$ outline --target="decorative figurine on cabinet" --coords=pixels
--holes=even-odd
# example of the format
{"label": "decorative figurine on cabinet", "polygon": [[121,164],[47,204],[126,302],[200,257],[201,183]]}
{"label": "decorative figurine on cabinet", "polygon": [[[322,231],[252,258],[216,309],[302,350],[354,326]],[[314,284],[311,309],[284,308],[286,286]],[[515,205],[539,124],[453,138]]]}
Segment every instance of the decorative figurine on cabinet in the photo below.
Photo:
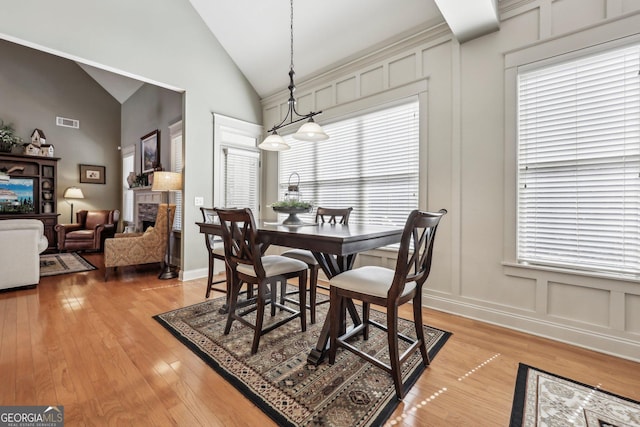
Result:
{"label": "decorative figurine on cabinet", "polygon": [[45,157],[54,157],[54,146],[51,144],[42,144],[40,147],[40,154],[38,155]]}
{"label": "decorative figurine on cabinet", "polygon": [[40,156],[40,147],[35,145],[32,143],[26,143],[24,144],[23,145],[23,151],[25,155],[38,156]]}
{"label": "decorative figurine on cabinet", "polygon": [[31,138],[31,143],[36,146],[39,147],[44,144],[46,144],[45,133],[41,130],[36,128],[32,133]]}

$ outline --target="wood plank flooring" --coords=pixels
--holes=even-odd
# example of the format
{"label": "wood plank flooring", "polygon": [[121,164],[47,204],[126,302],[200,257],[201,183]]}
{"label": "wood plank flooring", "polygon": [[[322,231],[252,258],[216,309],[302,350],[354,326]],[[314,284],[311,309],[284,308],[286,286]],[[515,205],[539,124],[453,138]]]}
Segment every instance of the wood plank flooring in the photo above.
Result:
{"label": "wood plank flooring", "polygon": [[[86,258],[99,268],[95,271],[42,278],[37,289],[0,293],[0,405],[64,405],[66,426],[81,426],[270,426],[274,423],[208,366],[152,319],[153,315],[205,300],[205,279],[186,282],[156,279],[159,266],[121,268],[105,283],[102,255],[87,253]],[[431,310],[424,309],[424,323],[452,332],[452,337],[388,421],[387,425],[418,426],[507,426],[509,421],[517,366],[521,362],[640,401],[640,364],[549,340]],[[410,310],[403,310],[401,316],[411,318]]]}

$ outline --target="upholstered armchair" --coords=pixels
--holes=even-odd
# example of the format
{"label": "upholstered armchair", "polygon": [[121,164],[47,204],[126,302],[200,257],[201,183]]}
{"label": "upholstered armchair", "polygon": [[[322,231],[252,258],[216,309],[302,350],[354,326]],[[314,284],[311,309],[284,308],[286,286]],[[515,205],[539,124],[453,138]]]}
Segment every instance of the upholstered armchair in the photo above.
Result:
{"label": "upholstered armchair", "polygon": [[73,224],[58,224],[54,227],[57,234],[57,246],[59,251],[95,250],[102,251],[105,239],[114,235],[118,224],[120,214],[120,210],[81,210],[76,213],[77,222]]}
{"label": "upholstered armchair", "polygon": [[[116,233],[114,238],[110,238],[105,241],[104,250],[105,276],[107,282],[110,272],[121,266],[137,265],[162,262],[166,253],[167,235],[167,204],[159,204],[156,219],[155,225],[146,229],[144,233]],[[172,224],[175,212],[175,205],[171,203],[169,223]]]}
{"label": "upholstered armchair", "polygon": [[0,259],[0,289],[31,287],[39,283],[40,264],[39,255],[48,248],[48,241],[44,233],[44,227],[42,221],[35,219],[9,219],[0,221],[0,247],[4,248],[4,252]]}

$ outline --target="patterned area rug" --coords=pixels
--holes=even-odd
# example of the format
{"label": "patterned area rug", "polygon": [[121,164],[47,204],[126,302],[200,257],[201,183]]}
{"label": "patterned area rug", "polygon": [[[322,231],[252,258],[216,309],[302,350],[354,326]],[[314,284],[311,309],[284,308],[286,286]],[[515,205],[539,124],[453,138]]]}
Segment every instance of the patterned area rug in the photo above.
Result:
{"label": "patterned area rug", "polygon": [[56,254],[46,254],[40,255],[40,277],[88,271],[97,269],[85,259],[76,253],[58,253]]}
{"label": "patterned area rug", "polygon": [[623,427],[640,426],[640,402],[636,401],[610,393],[599,388],[576,382],[520,363],[516,384],[510,424],[511,427],[548,426]]}
{"label": "patterned area rug", "polygon": [[[258,352],[252,356],[250,352],[253,331],[235,320],[229,335],[222,335],[227,316],[217,312],[226,299],[222,297],[159,315],[153,317],[267,414],[280,426],[363,426],[382,425],[397,406],[393,382],[387,373],[345,350],[339,350],[335,364],[331,366],[325,361],[317,367],[306,363],[308,353],[315,345],[323,323],[309,324],[305,333],[300,333],[300,320],[294,320],[261,337]],[[356,342],[366,347],[370,353],[387,354],[386,334],[371,327],[368,342],[357,337]],[[413,385],[424,369],[419,352],[415,352],[403,366],[403,381]],[[425,325],[428,353],[433,358],[451,334]],[[402,320],[399,326],[401,333],[416,337],[412,322]],[[318,319],[325,319],[328,308],[328,303],[317,306]],[[383,322],[386,315],[372,309],[370,318]],[[264,324],[279,317],[270,318],[267,313]]]}

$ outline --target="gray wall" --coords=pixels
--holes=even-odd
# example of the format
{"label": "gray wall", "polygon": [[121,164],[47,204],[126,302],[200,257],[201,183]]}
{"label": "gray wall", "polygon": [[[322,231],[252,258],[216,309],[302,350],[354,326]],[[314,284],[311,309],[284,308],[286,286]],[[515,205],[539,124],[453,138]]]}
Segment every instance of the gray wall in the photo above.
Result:
{"label": "gray wall", "polygon": [[50,51],[59,55],[130,76],[168,88],[184,91],[183,124],[185,142],[184,153],[184,209],[182,241],[183,250],[182,267],[185,278],[198,277],[206,274],[207,254],[195,222],[200,220],[200,211],[193,203],[195,195],[204,197],[206,205],[212,206],[213,184],[213,149],[212,138],[213,132],[212,113],[215,112],[255,123],[261,123],[261,110],[258,96],[192,7],[188,0],[161,1],[145,0],[115,0],[107,2],[87,2],[83,0],[60,0],[55,2],[25,1],[4,3],[0,19],[0,37]]}
{"label": "gray wall", "polygon": [[[43,129],[47,142],[55,146],[55,157],[59,157],[57,186],[59,222],[67,223],[70,219],[70,206],[62,197],[65,188],[72,186],[81,187],[86,199],[74,201],[74,211],[81,209],[111,209],[120,207],[119,184],[120,180],[119,163],[120,155],[117,148],[120,143],[120,104],[74,62],[12,43],[0,39],[0,118],[9,123],[13,123],[19,136],[27,142],[34,128]],[[79,164],[106,166],[106,184],[79,184]],[[56,116],[80,120],[80,130],[56,126]]]}
{"label": "gray wall", "polygon": [[[445,207],[449,212],[441,223],[435,245],[434,264],[425,291],[424,304],[430,307],[640,361],[640,287],[638,278],[527,266],[516,262],[516,112],[515,94],[517,66],[627,37],[640,41],[640,2],[621,0],[501,0],[500,5],[501,30],[462,44],[458,43],[445,25],[433,27],[307,82],[297,82],[298,111],[325,111],[317,120],[321,123],[396,98],[419,94],[421,114],[421,148],[420,207],[433,210]],[[263,204],[273,201],[277,194],[277,154],[268,153],[263,156],[264,178]],[[285,91],[263,100],[264,127],[278,122],[287,100]],[[393,267],[395,253],[387,250],[378,250],[359,256],[359,262]]]}
{"label": "gray wall", "polygon": [[171,149],[168,126],[182,119],[182,93],[162,88],[154,85],[145,84],[140,88],[122,105],[122,131],[121,144],[123,148],[133,145],[136,150],[135,168],[138,174],[141,170],[140,147],[140,138],[156,129],[160,130],[160,156],[161,164],[164,170],[170,170]]}

